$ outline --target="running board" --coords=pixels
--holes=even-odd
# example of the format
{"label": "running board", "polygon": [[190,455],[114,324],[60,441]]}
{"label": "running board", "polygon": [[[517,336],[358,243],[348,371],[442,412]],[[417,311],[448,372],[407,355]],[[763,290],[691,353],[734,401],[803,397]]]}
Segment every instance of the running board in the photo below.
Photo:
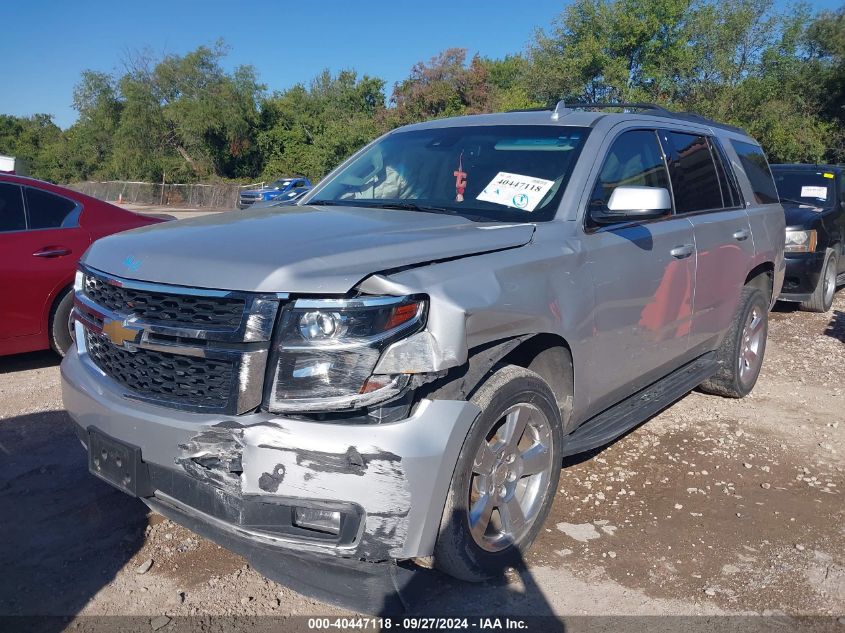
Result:
{"label": "running board", "polygon": [[652,417],[684,396],[713,375],[718,367],[714,352],[710,352],[687,364],[658,381],[581,424],[567,436],[563,449],[564,456],[570,456],[604,446]]}

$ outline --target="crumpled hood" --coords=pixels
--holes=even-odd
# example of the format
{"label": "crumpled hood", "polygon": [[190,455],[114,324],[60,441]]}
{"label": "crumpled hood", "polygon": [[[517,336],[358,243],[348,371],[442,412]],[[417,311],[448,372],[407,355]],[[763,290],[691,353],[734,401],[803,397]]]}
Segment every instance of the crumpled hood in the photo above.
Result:
{"label": "crumpled hood", "polygon": [[368,275],[385,270],[433,261],[522,246],[531,240],[534,230],[531,224],[509,225],[473,222],[462,217],[410,211],[333,207],[294,206],[242,212],[228,212],[151,226],[113,235],[97,241],[89,249],[81,261],[93,268],[129,279],[215,289],[322,294],[344,294]]}
{"label": "crumpled hood", "polygon": [[823,208],[807,204],[796,205],[796,204],[783,203],[785,214],[785,222],[787,227],[799,228],[803,227],[810,228],[821,218],[824,212]]}

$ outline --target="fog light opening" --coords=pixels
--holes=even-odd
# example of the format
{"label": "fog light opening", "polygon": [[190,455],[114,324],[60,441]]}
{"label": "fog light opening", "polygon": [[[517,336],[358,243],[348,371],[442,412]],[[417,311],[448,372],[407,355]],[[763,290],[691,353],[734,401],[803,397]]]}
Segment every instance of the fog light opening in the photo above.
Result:
{"label": "fog light opening", "polygon": [[336,535],[340,535],[341,521],[341,513],[336,511],[299,507],[295,507],[293,524],[299,527],[310,530]]}

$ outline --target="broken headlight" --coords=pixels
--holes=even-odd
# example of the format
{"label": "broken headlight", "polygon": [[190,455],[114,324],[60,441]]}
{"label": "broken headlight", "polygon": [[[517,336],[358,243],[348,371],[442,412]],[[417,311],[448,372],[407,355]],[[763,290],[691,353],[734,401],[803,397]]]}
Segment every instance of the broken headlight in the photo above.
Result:
{"label": "broken headlight", "polygon": [[402,393],[411,378],[408,374],[372,375],[383,350],[390,344],[421,330],[425,324],[427,301],[419,296],[390,297],[385,296],[348,299],[299,299],[283,309],[274,339],[271,361],[271,376],[267,393],[268,408],[272,412],[347,410],[381,403]]}

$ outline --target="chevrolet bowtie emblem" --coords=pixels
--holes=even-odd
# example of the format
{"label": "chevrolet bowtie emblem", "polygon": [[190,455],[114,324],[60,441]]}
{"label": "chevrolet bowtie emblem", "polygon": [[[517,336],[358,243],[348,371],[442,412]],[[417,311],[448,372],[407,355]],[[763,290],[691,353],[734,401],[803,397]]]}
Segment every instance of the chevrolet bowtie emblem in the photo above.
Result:
{"label": "chevrolet bowtie emblem", "polygon": [[121,321],[107,318],[104,322],[102,329],[103,333],[109,338],[114,345],[123,347],[125,343],[137,343],[142,332],[141,328],[130,326]]}

